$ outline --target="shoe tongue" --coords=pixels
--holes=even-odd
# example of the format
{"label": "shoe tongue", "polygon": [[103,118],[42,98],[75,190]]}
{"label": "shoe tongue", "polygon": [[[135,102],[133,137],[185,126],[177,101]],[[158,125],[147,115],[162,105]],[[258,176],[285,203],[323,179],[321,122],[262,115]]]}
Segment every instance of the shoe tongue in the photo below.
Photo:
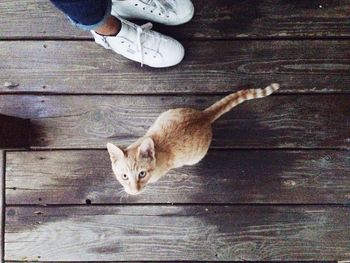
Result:
{"label": "shoe tongue", "polygon": [[121,28],[118,34],[116,35],[120,37],[125,37],[129,39],[132,38],[133,35],[135,35],[135,28],[134,28],[130,25],[126,23],[125,24],[122,20],[121,27]]}
{"label": "shoe tongue", "polygon": [[[131,41],[136,41],[137,32],[135,27],[130,24],[122,22],[121,25],[122,25],[121,28],[120,32],[116,35],[119,37],[122,37]],[[141,34],[141,42],[144,42],[145,35],[143,34]]]}

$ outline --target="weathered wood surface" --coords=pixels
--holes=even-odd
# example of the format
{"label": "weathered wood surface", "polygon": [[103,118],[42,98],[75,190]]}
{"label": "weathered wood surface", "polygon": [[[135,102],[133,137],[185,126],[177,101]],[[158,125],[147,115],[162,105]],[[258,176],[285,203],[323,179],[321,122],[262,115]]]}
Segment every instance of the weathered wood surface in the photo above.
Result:
{"label": "weathered wood surface", "polygon": [[[199,41],[185,42],[186,50],[186,56],[183,62],[178,66],[166,69],[153,69],[146,67],[141,68],[138,63],[132,62],[98,46],[94,42],[50,41],[12,41],[0,42],[0,92],[11,93],[24,92],[85,93],[147,94],[164,93],[215,93],[232,92],[245,87],[263,87],[272,82],[279,82],[282,88],[277,92],[284,93],[306,92],[310,93],[343,92],[350,93],[350,69],[349,52],[350,40],[336,40],[334,41]],[[4,82],[14,82],[17,86],[10,89],[4,86]]]}
{"label": "weathered wood surface", "polygon": [[29,146],[30,134],[30,129],[29,120],[0,114],[0,149],[19,148],[25,148]]}
{"label": "weathered wood surface", "polygon": [[4,219],[5,217],[3,213],[4,213],[5,209],[4,210],[5,204],[5,151],[1,150],[0,151],[0,199],[0,262],[3,262],[4,254],[3,255],[4,249],[4,242],[3,237],[4,229],[3,227],[4,223]]}
{"label": "weathered wood surface", "polygon": [[[283,37],[343,37],[350,36],[349,7],[349,0],[325,1],[307,0],[309,1],[261,0],[238,1],[222,0],[193,0],[196,10],[195,15],[192,21],[179,27],[155,27],[161,31],[169,34],[178,38],[213,38],[217,39],[224,38],[247,38],[260,37],[264,38]],[[25,5],[18,5],[15,1],[7,0],[2,0],[0,4],[0,11],[2,15],[2,22],[0,26],[1,38],[92,38],[89,33],[74,28],[61,13],[54,8],[47,0],[28,0]]]}
{"label": "weathered wood surface", "polygon": [[[171,108],[188,107],[203,109],[212,104],[223,96],[110,96],[32,96],[1,95],[0,100],[0,111],[10,115],[16,113],[18,117],[31,118],[32,134],[31,147],[36,148],[105,148],[106,142],[112,142],[125,146],[144,134],[161,112]],[[318,95],[300,96],[296,95],[280,96],[273,95],[263,99],[246,102],[225,115],[214,124],[214,133],[212,147],[227,148],[266,148],[270,147],[279,148],[350,148],[350,96],[345,95]]]}
{"label": "weathered wood surface", "polygon": [[349,239],[350,232],[349,207],[305,206],[188,206],[136,206],[78,207],[7,207],[6,212],[5,247],[5,259],[10,260],[75,260],[83,261],[94,260],[201,260],[335,260],[348,259],[350,254]]}
{"label": "weathered wood surface", "polygon": [[7,154],[6,177],[6,196],[7,204],[85,204],[88,199],[92,204],[101,203],[251,203],[301,204],[310,203],[316,204],[323,203],[345,204],[350,201],[350,151],[296,151],[264,150],[256,151],[238,150],[222,151],[214,150],[209,152],[206,158],[196,165],[173,170],[165,177],[157,183],[147,186],[143,194],[136,196],[130,196],[126,194],[121,186],[113,176],[107,151],[101,150],[87,150],[83,151],[63,151],[11,152]]}

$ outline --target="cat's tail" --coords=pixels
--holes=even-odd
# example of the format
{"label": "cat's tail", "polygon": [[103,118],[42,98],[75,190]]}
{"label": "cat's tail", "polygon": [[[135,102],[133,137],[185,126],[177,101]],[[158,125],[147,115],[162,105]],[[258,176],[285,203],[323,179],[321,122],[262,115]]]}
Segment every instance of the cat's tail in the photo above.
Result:
{"label": "cat's tail", "polygon": [[208,108],[203,113],[207,114],[210,121],[213,122],[225,113],[229,111],[234,107],[239,104],[247,100],[262,98],[270,95],[275,91],[279,89],[279,84],[274,83],[263,89],[248,89],[239,91],[231,94],[225,97]]}

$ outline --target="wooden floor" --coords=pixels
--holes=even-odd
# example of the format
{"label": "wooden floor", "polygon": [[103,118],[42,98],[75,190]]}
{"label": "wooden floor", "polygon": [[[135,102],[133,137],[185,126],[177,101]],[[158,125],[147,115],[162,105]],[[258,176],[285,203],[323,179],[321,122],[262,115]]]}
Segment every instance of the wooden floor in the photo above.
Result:
{"label": "wooden floor", "polygon": [[[0,5],[0,114],[32,119],[30,149],[0,151],[0,168],[3,173],[2,188],[2,260],[9,261],[161,261],[194,260],[204,261],[243,260],[350,260],[350,0],[344,0],[245,0],[193,0],[197,12],[192,22],[180,27],[170,28],[157,25],[156,29],[178,38],[186,48],[186,57],[182,64],[173,68],[156,70],[131,62],[96,45],[89,34],[75,29],[45,0],[29,0],[24,2],[1,0]],[[140,196],[127,196],[113,177],[105,144],[109,142],[126,145],[142,135],[161,112],[173,107],[188,106],[202,109],[228,93],[247,87],[263,87],[272,82],[281,83],[281,89],[271,97],[246,103],[234,109],[215,124],[212,147],[205,159],[196,166],[175,170]]]}

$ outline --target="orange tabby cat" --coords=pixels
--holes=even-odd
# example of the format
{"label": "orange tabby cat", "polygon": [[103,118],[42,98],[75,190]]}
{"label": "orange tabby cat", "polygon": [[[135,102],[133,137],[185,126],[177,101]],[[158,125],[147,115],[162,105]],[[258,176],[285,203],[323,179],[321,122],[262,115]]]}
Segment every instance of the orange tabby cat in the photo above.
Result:
{"label": "orange tabby cat", "polygon": [[122,184],[126,192],[130,194],[137,194],[141,192],[148,183],[152,183],[156,181],[164,175],[171,169],[180,167],[186,165],[192,165],[198,163],[206,154],[210,145],[212,137],[212,131],[211,124],[222,115],[230,110],[237,105],[247,100],[268,96],[279,88],[279,84],[272,84],[264,89],[251,89],[239,91],[227,96],[203,111],[187,108],[181,108],[169,110],[161,114],[145,135],[124,150],[110,143],[106,144],[108,149],[112,163],[112,168],[118,181]]}

